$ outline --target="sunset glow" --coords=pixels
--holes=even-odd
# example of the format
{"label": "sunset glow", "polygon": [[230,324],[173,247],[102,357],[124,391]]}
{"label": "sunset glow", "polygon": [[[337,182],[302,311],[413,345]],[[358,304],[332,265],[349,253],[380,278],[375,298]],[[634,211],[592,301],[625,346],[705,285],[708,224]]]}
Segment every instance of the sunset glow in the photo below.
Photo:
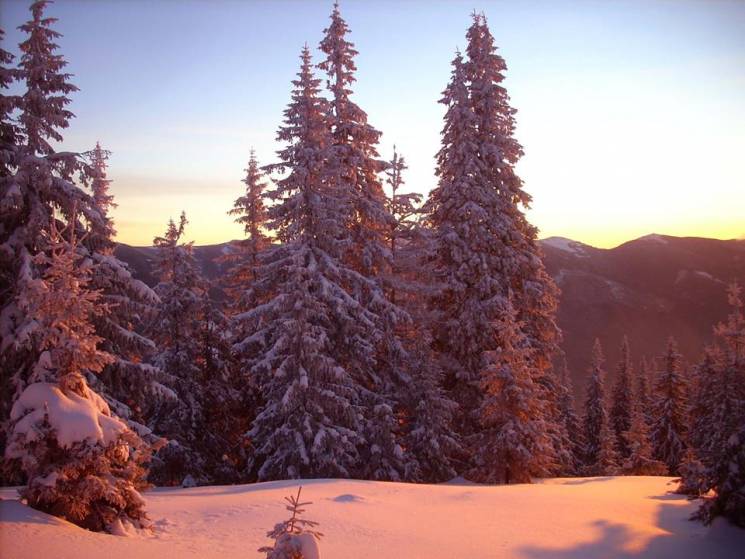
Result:
{"label": "sunset glow", "polygon": [[[745,167],[741,163],[745,134],[745,4],[734,2],[567,2],[499,3],[481,2],[508,68],[507,86],[518,113],[517,136],[526,150],[518,169],[535,201],[530,217],[544,237],[559,235],[604,248],[650,233],[730,238],[745,237]],[[65,1],[51,6],[50,15],[60,18],[61,44],[81,92],[72,96],[75,119],[65,136],[67,149],[90,149],[98,139],[113,152],[109,170],[118,206],[115,215],[119,241],[145,246],[162,230],[167,219],[185,209],[191,223],[189,234],[198,244],[215,243],[242,236],[225,213],[241,190],[240,180],[252,145],[262,163],[272,162],[277,144],[273,141],[303,42],[315,47],[327,22],[328,2],[226,2],[150,3]],[[444,109],[436,102],[449,77],[448,63],[456,47],[465,45],[463,32],[473,3],[388,2],[374,3],[347,1],[344,6],[359,54],[355,96],[383,136],[380,155],[389,159],[394,142],[410,164],[405,180],[410,188],[426,194],[434,185],[434,161]],[[26,3],[6,2],[3,9],[8,46],[17,43],[16,26],[26,18]]]}

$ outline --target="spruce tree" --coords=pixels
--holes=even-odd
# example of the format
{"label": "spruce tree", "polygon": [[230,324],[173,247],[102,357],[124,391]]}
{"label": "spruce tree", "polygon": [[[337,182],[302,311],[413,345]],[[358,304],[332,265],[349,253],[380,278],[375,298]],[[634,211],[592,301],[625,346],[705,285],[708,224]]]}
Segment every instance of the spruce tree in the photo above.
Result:
{"label": "spruce tree", "polygon": [[565,390],[561,378],[552,367],[542,371],[535,379],[537,407],[536,413],[543,417],[546,433],[551,442],[553,464],[549,470],[550,475],[561,476],[567,476],[575,474],[575,464],[571,439],[562,412],[560,399]]}
{"label": "spruce tree", "polygon": [[407,168],[404,157],[398,154],[394,145],[394,152],[393,157],[386,172],[387,177],[386,182],[390,189],[390,195],[387,199],[387,210],[391,217],[387,232],[387,240],[391,256],[392,267],[388,284],[388,297],[393,305],[399,304],[403,289],[405,297],[408,290],[406,284],[413,281],[411,253],[418,247],[411,246],[416,242],[418,233],[418,223],[414,220],[420,213],[417,207],[421,200],[421,195],[417,193],[401,193],[401,188],[404,184],[403,173]]}
{"label": "spruce tree", "polygon": [[[468,31],[467,61],[459,52],[455,57],[450,81],[440,101],[447,106],[442,134],[442,146],[437,156],[438,185],[431,192],[425,205],[428,226],[433,230],[429,263],[436,290],[431,302],[434,310],[434,346],[440,355],[446,374],[445,384],[460,408],[456,424],[462,434],[468,436],[480,430],[478,420],[471,411],[479,408],[482,397],[479,377],[492,365],[490,357],[501,345],[495,332],[509,292],[531,354],[530,373],[535,383],[549,370],[558,339],[558,330],[554,321],[556,288],[544,270],[536,240],[536,230],[526,220],[523,212],[531,201],[514,169],[523,150],[514,138],[514,112],[502,84],[506,67],[496,48],[483,16],[474,15],[474,23]],[[548,428],[550,419],[543,404],[544,427]]]}
{"label": "spruce tree", "polygon": [[698,512],[698,516],[708,523],[721,514],[740,526],[745,525],[745,483],[743,474],[745,466],[745,303],[741,295],[741,288],[733,283],[728,289],[728,301],[732,308],[726,322],[716,325],[715,332],[721,347],[721,357],[716,365],[719,372],[711,394],[716,405],[705,413],[697,428],[707,431],[709,442],[704,448],[705,481],[704,488],[713,488],[715,496],[707,500]]}
{"label": "spruce tree", "polygon": [[[34,287],[43,274],[45,263],[34,259],[36,255],[49,252],[50,226],[56,219],[69,223],[76,219],[75,232],[84,230],[84,224],[93,229],[100,225],[101,218],[89,195],[74,182],[76,178],[84,185],[88,179],[82,159],[78,154],[68,152],[56,153],[50,142],[62,142],[61,130],[67,127],[72,114],[66,107],[71,102],[67,96],[78,89],[69,83],[70,75],[64,72],[66,61],[56,51],[55,39],[61,36],[51,28],[56,19],[43,17],[47,2],[39,1],[30,5],[31,19],[19,28],[28,36],[20,45],[21,56],[18,70],[12,75],[25,85],[25,92],[18,97],[3,99],[3,109],[8,110],[8,104],[18,109],[17,127],[3,116],[4,141],[14,141],[15,145],[3,144],[3,166],[0,175],[0,359],[0,421],[6,422],[13,402],[22,392],[41,352],[34,333],[38,326],[23,309],[34,295]],[[9,75],[4,71],[3,78],[7,82]]]}
{"label": "spruce tree", "polygon": [[596,338],[593,348],[591,375],[587,390],[584,420],[584,435],[585,441],[584,464],[584,470],[587,475],[613,475],[617,468],[617,458],[613,433],[610,427],[606,407],[604,382],[605,372],[603,368],[604,359],[600,342]]}
{"label": "spruce tree", "polygon": [[[710,469],[717,461],[724,449],[726,430],[720,431],[717,424],[731,414],[729,398],[722,392],[723,370],[724,356],[718,346],[710,346],[705,349],[702,361],[695,367],[693,381],[691,403],[689,414],[690,419],[689,443],[695,450],[695,455]],[[723,403],[728,408],[725,415],[719,414]],[[685,473],[681,472],[681,476],[685,477]]]}
{"label": "spruce tree", "polygon": [[411,360],[396,333],[397,325],[411,318],[385,296],[386,279],[391,277],[392,259],[386,241],[387,231],[395,220],[388,210],[380,175],[388,165],[380,159],[377,147],[381,133],[369,124],[367,115],[351,98],[356,69],[354,59],[358,53],[347,37],[349,30],[336,2],[319,48],[326,58],[317,66],[326,73],[329,93],[328,116],[331,138],[326,161],[328,182],[335,194],[335,200],[349,235],[341,257],[342,263],[360,276],[348,285],[349,294],[372,315],[374,328],[368,341],[375,344],[376,361],[368,371],[369,389],[362,394],[367,412],[363,426],[364,436],[372,445],[362,449],[363,477],[398,479],[405,467],[401,458],[395,455],[398,444],[394,439],[401,435],[379,425],[384,424],[394,428],[398,423],[394,412],[400,392],[409,389],[411,381],[406,364]]}
{"label": "spruce tree", "polygon": [[638,371],[636,375],[636,399],[642,411],[648,426],[651,426],[651,404],[649,382],[649,366],[645,357],[640,360]]}
{"label": "spruce tree", "polygon": [[387,272],[390,267],[390,253],[385,242],[385,235],[392,219],[386,208],[385,196],[379,175],[386,169],[387,164],[379,158],[377,148],[381,133],[369,124],[367,115],[351,98],[356,68],[354,59],[358,53],[347,37],[350,28],[341,16],[338,3],[334,4],[329,25],[319,46],[326,58],[317,66],[328,75],[327,85],[330,93],[328,114],[332,137],[328,153],[329,178],[339,196],[337,202],[345,213],[352,237],[344,258],[356,271],[369,278],[375,278]]}
{"label": "spruce tree", "polygon": [[672,337],[668,339],[666,352],[661,358],[662,370],[656,374],[653,396],[653,420],[651,432],[651,438],[654,451],[654,457],[666,464],[671,475],[676,475],[686,449],[687,421],[686,380],[681,369],[681,356],[677,349],[677,344]]}
{"label": "spruce tree", "polygon": [[709,525],[717,516],[723,516],[738,526],[745,527],[745,424],[741,424],[740,428],[728,438],[720,459],[714,470],[714,487],[716,492],[715,496],[706,500],[695,516]]}
{"label": "spruce tree", "polygon": [[243,226],[245,238],[235,243],[233,248],[234,252],[227,258],[230,268],[227,284],[228,290],[232,300],[229,307],[235,312],[241,312],[249,309],[258,302],[252,299],[251,291],[252,285],[255,280],[255,271],[259,263],[260,254],[269,247],[269,240],[264,229],[267,218],[263,195],[267,185],[253,149],[252,148],[245,177],[243,181],[245,185],[245,193],[235,200],[233,208],[229,211],[229,215],[235,216],[235,222]]}
{"label": "spruce tree", "polygon": [[97,142],[94,149],[84,154],[89,161],[87,174],[90,178],[93,208],[98,211],[100,219],[92,228],[84,245],[92,266],[91,286],[102,292],[102,300],[110,307],[110,312],[94,318],[97,334],[102,337],[102,348],[115,358],[96,378],[90,379],[120,416],[127,418],[132,425],[142,431],[143,427],[132,422],[145,423],[148,412],[158,400],[168,398],[169,391],[163,386],[159,371],[144,361],[155,351],[155,345],[145,332],[147,324],[152,318],[159,300],[155,292],[141,281],[134,278],[129,267],[115,256],[115,227],[110,211],[117,206],[109,189],[111,182],[107,175],[107,164],[110,154]]}
{"label": "spruce tree", "polygon": [[182,212],[178,225],[170,219],[165,235],[154,239],[157,255],[156,269],[160,280],[154,289],[161,301],[156,316],[151,326],[151,334],[159,350],[152,358],[154,365],[163,373],[166,384],[173,392],[169,400],[158,403],[149,418],[149,426],[158,434],[170,440],[155,457],[150,478],[159,485],[179,484],[189,475],[196,481],[207,481],[205,457],[198,446],[205,427],[205,413],[202,400],[206,389],[202,382],[200,336],[206,320],[204,312],[208,297],[207,286],[198,269],[191,243],[182,242],[187,220]]}
{"label": "spruce tree", "polygon": [[[319,80],[313,76],[310,53],[306,45],[301,54],[301,67],[277,139],[285,145],[278,153],[279,161],[267,170],[283,173],[266,195],[275,203],[268,208],[269,224],[280,244],[265,252],[257,269],[256,290],[267,302],[238,316],[250,334],[234,344],[244,369],[254,376],[265,401],[248,433],[255,447],[250,466],[261,480],[307,477],[350,477],[361,471],[361,449],[366,446],[365,422],[373,410],[364,407],[375,359],[377,318],[354,298],[346,286],[365,284],[369,281],[345,265],[343,258],[351,237],[338,181],[328,164],[333,139],[330,133],[328,103],[319,96]],[[376,468],[383,466],[380,459],[373,461]]]}
{"label": "spruce tree", "polygon": [[31,507],[59,516],[91,530],[121,533],[131,527],[142,528],[150,525],[144,511],[144,502],[137,490],[144,485],[144,465],[149,456],[149,449],[137,435],[112,413],[105,401],[88,386],[85,376],[98,373],[114,358],[97,346],[103,340],[96,335],[91,317],[109,312],[98,291],[90,288],[92,269],[81,262],[73,219],[64,231],[58,232],[54,221],[50,226],[49,252],[35,254],[34,261],[45,272],[29,286],[33,296],[23,301],[23,311],[38,325],[28,336],[35,338],[38,354],[26,387],[14,404],[10,414],[10,436],[5,458],[20,463],[28,481],[20,493]]}
{"label": "spruce tree", "polygon": [[532,476],[545,476],[554,468],[552,442],[543,423],[543,412],[539,395],[540,388],[533,382],[530,369],[531,356],[514,309],[508,302],[497,328],[501,346],[493,358],[492,365],[483,372],[482,385],[485,397],[478,411],[484,429],[474,436],[473,447],[477,449],[474,459],[476,465],[471,475],[479,480],[509,484],[513,482],[530,482]]}
{"label": "spruce tree", "polygon": [[631,452],[624,435],[631,427],[631,418],[633,405],[633,391],[631,383],[632,369],[628,338],[624,336],[621,348],[621,358],[617,365],[615,383],[612,396],[612,403],[610,411],[610,422],[615,436],[616,448],[621,459],[628,458]]}
{"label": "spruce tree", "polygon": [[666,464],[653,458],[653,451],[650,439],[649,430],[644,411],[637,401],[633,406],[631,415],[629,428],[621,434],[625,440],[625,446],[629,453],[622,463],[622,473],[629,475],[664,475],[668,472]]}
{"label": "spruce tree", "polygon": [[[17,124],[13,119],[13,112],[19,107],[19,96],[7,94],[10,87],[19,77],[19,71],[12,66],[15,56],[0,47],[0,91],[3,91],[0,95],[0,184],[11,175],[11,170],[14,166],[15,148],[19,142],[18,138],[19,132]],[[0,45],[4,40],[4,31],[0,28]]]}
{"label": "spruce tree", "polygon": [[576,412],[574,401],[573,388],[570,374],[567,366],[566,359],[563,359],[560,378],[558,386],[558,400],[559,420],[566,432],[569,440],[569,448],[571,452],[571,470],[564,474],[574,475],[579,474],[582,468],[584,449],[584,439],[580,422]]}

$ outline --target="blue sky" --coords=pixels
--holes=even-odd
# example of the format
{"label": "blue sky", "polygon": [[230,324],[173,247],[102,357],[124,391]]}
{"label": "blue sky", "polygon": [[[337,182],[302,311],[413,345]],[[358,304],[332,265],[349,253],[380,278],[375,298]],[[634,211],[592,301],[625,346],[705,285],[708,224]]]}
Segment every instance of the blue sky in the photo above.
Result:
{"label": "blue sky", "polygon": [[[518,169],[535,201],[529,215],[544,236],[561,235],[599,246],[610,246],[650,232],[728,238],[745,236],[745,164],[745,2],[627,1],[469,2],[342,0],[341,9],[359,53],[355,99],[383,135],[381,154],[388,159],[395,142],[408,161],[407,185],[425,194],[434,184],[434,155],[438,148],[443,107],[436,102],[447,81],[455,47],[463,47],[472,9],[483,10],[509,69],[506,84],[517,112],[517,136],[527,152]],[[57,0],[46,12],[59,19],[60,45],[78,87],[71,108],[77,117],[65,133],[65,149],[88,150],[98,140],[111,151],[110,174],[119,208],[115,212],[120,241],[146,245],[164,229],[167,219],[185,209],[191,222],[189,236],[199,244],[224,241],[242,234],[225,213],[239,194],[250,147],[254,146],[262,163],[272,161],[277,146],[274,135],[286,104],[303,42],[316,47],[327,23],[332,2],[178,1]],[[4,48],[14,52],[21,37],[16,27],[28,17],[28,2],[2,0],[0,23],[7,33]]]}

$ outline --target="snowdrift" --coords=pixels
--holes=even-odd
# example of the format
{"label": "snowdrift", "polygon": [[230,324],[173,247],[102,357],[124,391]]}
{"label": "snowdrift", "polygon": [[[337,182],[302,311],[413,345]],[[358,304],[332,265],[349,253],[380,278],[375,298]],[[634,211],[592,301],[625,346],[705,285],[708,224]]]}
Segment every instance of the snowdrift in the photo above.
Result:
{"label": "snowdrift", "polygon": [[[740,559],[745,556],[745,531],[718,519],[710,528],[687,519],[697,505],[669,492],[676,486],[669,477],[605,477],[546,480],[532,485],[488,486],[454,482],[442,486],[343,480],[303,480],[303,499],[312,501],[305,516],[320,523],[319,530],[326,535],[320,542],[321,559],[441,559],[648,558],[695,558]],[[256,548],[271,543],[264,534],[286,516],[283,497],[293,492],[297,480],[248,485],[178,489],[158,489],[145,493],[149,513],[157,530],[151,535],[124,537],[93,533],[31,509],[17,501],[13,489],[0,490],[0,555],[6,559],[88,559],[181,558],[220,559],[261,557]]]}

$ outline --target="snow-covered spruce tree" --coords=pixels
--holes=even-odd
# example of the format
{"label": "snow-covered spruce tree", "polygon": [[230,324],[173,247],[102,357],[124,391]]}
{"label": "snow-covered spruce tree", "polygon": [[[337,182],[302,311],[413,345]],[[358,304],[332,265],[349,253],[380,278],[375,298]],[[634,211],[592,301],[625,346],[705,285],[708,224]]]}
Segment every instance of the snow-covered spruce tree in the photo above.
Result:
{"label": "snow-covered spruce tree", "polygon": [[110,211],[117,206],[109,190],[111,181],[107,176],[107,163],[110,153],[102,148],[98,141],[96,147],[85,155],[89,161],[90,186],[94,208],[98,211],[100,219],[93,227],[84,244],[87,256],[92,262],[91,286],[102,292],[102,301],[108,305],[110,313],[93,318],[97,334],[103,338],[101,347],[113,356],[114,360],[100,374],[89,380],[102,394],[119,415],[126,418],[133,427],[145,433],[144,423],[150,410],[158,400],[167,399],[170,393],[161,383],[159,371],[151,365],[143,362],[156,348],[144,331],[148,320],[152,319],[158,299],[154,291],[142,282],[134,278],[128,266],[114,255],[116,233]]}
{"label": "snow-covered spruce tree", "polygon": [[67,127],[72,114],[66,107],[70,101],[67,96],[78,88],[69,83],[69,74],[64,73],[65,61],[56,51],[55,39],[60,35],[50,27],[56,20],[43,17],[47,2],[39,1],[29,6],[33,18],[19,28],[28,36],[20,45],[21,59],[15,75],[25,86],[25,93],[15,98],[3,98],[3,106],[10,102],[18,110],[17,127],[8,129],[9,121],[3,120],[3,127],[16,144],[3,146],[3,169],[0,175],[0,361],[4,364],[0,369],[0,421],[6,423],[13,402],[24,389],[41,352],[36,345],[38,338],[33,335],[38,325],[22,310],[33,296],[33,287],[43,272],[43,267],[33,259],[35,255],[49,251],[50,225],[56,217],[71,223],[75,209],[80,218],[76,229],[81,230],[83,221],[92,229],[100,223],[100,216],[94,207],[90,196],[72,182],[77,174],[82,184],[87,180],[82,160],[76,153],[56,153],[50,143],[63,141],[60,130]]}
{"label": "snow-covered spruce tree", "polygon": [[395,429],[398,424],[394,411],[397,406],[398,395],[410,386],[411,380],[406,364],[410,359],[396,333],[397,325],[409,319],[408,315],[385,296],[385,284],[392,266],[391,255],[386,242],[386,232],[395,219],[388,211],[380,175],[388,165],[379,158],[377,147],[381,133],[368,123],[366,114],[351,98],[356,68],[354,61],[357,52],[347,37],[349,30],[336,3],[319,47],[326,57],[318,67],[328,75],[327,85],[330,94],[328,118],[331,134],[327,163],[327,179],[335,192],[335,199],[349,234],[342,256],[342,263],[359,276],[347,284],[348,293],[372,315],[374,328],[367,342],[374,342],[376,360],[366,373],[367,390],[361,395],[366,413],[363,424],[363,435],[369,444],[361,449],[362,459],[358,475],[367,479],[399,479],[405,468],[402,457],[398,456],[397,434],[382,425],[388,425]]}
{"label": "snow-covered spruce tree", "polygon": [[745,525],[745,340],[745,303],[741,295],[741,288],[736,284],[729,286],[728,297],[732,310],[726,322],[718,324],[715,331],[722,348],[719,379],[715,385],[713,395],[716,405],[707,422],[711,441],[706,449],[706,487],[713,488],[716,496],[704,503],[697,515],[707,523],[720,514],[739,525]]}
{"label": "snow-covered spruce tree", "polygon": [[709,485],[706,474],[706,469],[702,462],[697,458],[696,453],[693,447],[689,446],[686,450],[682,461],[678,469],[680,474],[679,485],[675,492],[693,497],[699,497],[704,494],[709,490]]}
{"label": "snow-covered spruce tree", "polygon": [[32,280],[29,287],[32,297],[22,301],[22,309],[37,326],[30,335],[39,351],[26,387],[13,405],[6,458],[20,462],[28,481],[21,494],[32,507],[66,519],[91,530],[118,533],[150,525],[144,511],[144,502],[136,489],[144,485],[144,464],[149,457],[149,449],[137,435],[112,413],[104,400],[87,386],[86,375],[97,373],[114,360],[112,356],[98,349],[101,338],[96,335],[90,318],[109,311],[100,299],[100,292],[90,289],[91,267],[83,262],[77,251],[74,219],[66,231],[70,238],[66,241],[52,223],[49,254],[39,253],[33,258],[35,264],[44,270],[43,277]]}
{"label": "snow-covered spruce tree", "polygon": [[343,264],[342,257],[350,239],[337,184],[329,178],[328,162],[331,143],[327,102],[319,96],[319,79],[313,77],[310,52],[306,45],[301,54],[302,63],[277,139],[286,146],[278,152],[280,162],[267,169],[283,173],[266,195],[273,203],[268,209],[269,225],[280,243],[263,254],[256,272],[255,291],[267,301],[235,317],[249,334],[233,346],[244,370],[253,374],[265,401],[248,434],[255,449],[250,463],[260,480],[312,477],[349,477],[357,473],[361,464],[359,450],[364,444],[362,394],[367,388],[366,375],[374,365],[376,339],[375,316],[357,302],[345,287],[366,280]]}
{"label": "snow-covered spruce tree", "polygon": [[548,470],[549,475],[556,476],[567,476],[575,474],[575,464],[572,447],[572,442],[560,408],[560,398],[565,389],[561,379],[552,366],[541,371],[535,378],[535,384],[538,389],[536,398],[540,403],[540,407],[537,412],[543,416],[545,429],[551,443],[552,466]]}
{"label": "snow-covered spruce tree", "polygon": [[227,213],[235,217],[235,222],[243,226],[245,238],[234,243],[234,251],[227,259],[230,266],[226,286],[231,298],[230,308],[234,312],[243,312],[253,307],[258,302],[252,299],[251,290],[255,277],[255,271],[259,263],[259,255],[269,247],[270,242],[264,230],[267,218],[263,197],[267,185],[254,151],[252,148],[245,177],[242,182],[246,185],[244,194],[235,200],[233,208]]}
{"label": "snow-covered spruce tree", "polygon": [[645,357],[640,360],[638,371],[635,376],[636,380],[636,384],[635,388],[636,392],[635,396],[635,400],[639,405],[642,410],[648,426],[651,426],[651,401],[649,383],[649,366]]}
{"label": "snow-covered spruce tree", "polygon": [[503,87],[504,60],[496,54],[493,39],[482,16],[476,16],[468,34],[468,61],[458,53],[454,59],[451,79],[440,101],[447,106],[441,146],[437,156],[438,185],[431,193],[425,205],[428,225],[432,230],[430,269],[438,288],[431,302],[435,312],[434,342],[446,372],[445,385],[461,408],[455,424],[463,435],[470,435],[481,428],[472,413],[481,402],[480,375],[489,365],[487,355],[501,346],[495,332],[504,299],[510,291],[526,341],[531,347],[531,374],[536,380],[548,370],[558,336],[558,330],[553,320],[556,288],[544,269],[535,239],[536,231],[526,220],[523,212],[530,200],[513,168],[523,151],[514,138],[514,110]]}
{"label": "snow-covered spruce tree", "polygon": [[422,230],[416,220],[420,213],[417,205],[421,199],[420,194],[400,192],[404,182],[403,173],[407,167],[404,159],[394,147],[394,154],[386,173],[390,194],[387,198],[388,212],[393,218],[385,235],[393,261],[390,277],[386,278],[388,298],[395,305],[399,305],[408,312],[413,320],[397,323],[395,332],[405,350],[405,359],[399,359],[399,366],[405,369],[411,380],[410,385],[402,390],[397,402],[400,408],[399,422],[403,424],[404,445],[409,455],[405,477],[408,481],[425,482],[440,482],[452,479],[456,474],[452,460],[462,456],[463,450],[452,430],[451,424],[456,405],[441,388],[442,371],[431,349],[431,337],[427,327],[428,321],[425,296],[427,286],[421,275],[421,250],[425,241]]}
{"label": "snow-covered spruce tree", "polygon": [[677,349],[676,341],[672,337],[668,339],[666,352],[661,358],[662,370],[657,373],[654,385],[652,408],[653,408],[653,419],[651,431],[651,438],[654,451],[654,457],[666,464],[671,475],[676,475],[686,449],[687,421],[686,380],[681,368],[681,356]]}
{"label": "snow-covered spruce tree", "polygon": [[507,286],[511,290],[518,320],[522,321],[526,340],[532,349],[534,374],[540,376],[550,369],[562,335],[555,320],[559,290],[545,269],[542,252],[537,242],[538,229],[528,222],[522,210],[530,208],[531,196],[523,190],[522,180],[517,176],[514,166],[522,155],[522,148],[514,137],[516,110],[510,106],[510,99],[502,84],[507,67],[504,59],[497,54],[494,39],[487,25],[486,16],[474,16],[474,22],[467,33],[468,45],[467,49],[468,59],[465,65],[471,101],[477,120],[481,174],[485,183],[496,189],[500,195],[502,219],[501,225],[512,226],[502,233],[500,248],[504,250],[500,259]]}
{"label": "snow-covered spruce tree", "polygon": [[[160,485],[180,484],[188,474],[198,481],[207,481],[205,458],[200,452],[199,443],[205,428],[205,412],[202,401],[205,391],[199,359],[202,355],[200,335],[205,324],[205,309],[208,297],[207,286],[198,269],[191,244],[181,241],[187,223],[186,216],[182,212],[178,225],[170,219],[165,235],[154,239],[157,255],[156,267],[159,281],[154,290],[161,300],[150,333],[159,350],[152,358],[154,364],[163,373],[166,384],[174,393],[173,397],[158,404],[149,419],[149,428],[170,440],[154,458],[150,479]],[[219,382],[219,378],[208,380]]]}
{"label": "snow-covered spruce tree", "polygon": [[516,312],[508,298],[497,328],[496,334],[500,341],[500,346],[490,358],[491,364],[482,374],[482,387],[485,395],[478,412],[484,429],[473,436],[474,459],[475,467],[470,475],[475,479],[508,484],[512,482],[530,482],[532,476],[545,476],[554,468],[552,442],[543,423],[543,410],[539,396],[540,388],[533,382],[530,366],[532,357],[516,316]]}
{"label": "snow-covered spruce tree", "polygon": [[463,461],[463,448],[452,428],[452,418],[457,406],[441,388],[441,371],[437,366],[436,361],[425,344],[428,340],[427,333],[423,328],[413,333],[420,335],[421,344],[414,347],[407,343],[407,348],[410,354],[415,356],[414,365],[421,365],[414,377],[411,389],[403,399],[404,407],[408,410],[407,426],[404,445],[409,456],[405,477],[406,481],[437,483],[450,480],[458,474],[455,465],[457,460]]}
{"label": "snow-covered spruce tree", "polygon": [[285,508],[292,513],[291,518],[278,524],[266,535],[276,541],[272,547],[261,547],[258,551],[266,554],[266,559],[320,559],[320,554],[317,542],[324,536],[314,528],[320,523],[300,517],[305,511],[302,507],[312,504],[312,502],[300,502],[300,497],[302,486],[299,486],[297,496],[284,497],[288,504]]}
{"label": "snow-covered spruce tree", "polygon": [[[13,118],[13,112],[18,108],[19,102],[18,96],[8,94],[8,90],[15,80],[19,78],[19,71],[11,65],[15,58],[10,52],[0,48],[0,95],[0,181],[11,175],[11,169],[14,165],[15,148],[19,142],[19,133],[17,125]],[[4,31],[0,28],[0,45],[4,40]]]}
{"label": "snow-covered spruce tree", "polygon": [[562,361],[561,373],[557,387],[558,391],[557,401],[559,413],[559,422],[563,427],[569,439],[569,449],[571,453],[571,470],[565,473],[565,475],[576,475],[580,473],[582,468],[584,452],[584,440],[581,423],[577,415],[574,400],[574,393],[570,374],[565,357]]}
{"label": "snow-covered spruce tree", "polygon": [[612,475],[617,471],[618,459],[615,449],[615,442],[613,432],[610,425],[606,408],[604,381],[605,373],[603,367],[604,359],[600,342],[596,338],[593,348],[591,375],[587,388],[584,418],[584,437],[585,441],[584,462],[584,472],[588,475]]}
{"label": "snow-covered spruce tree", "polygon": [[709,525],[716,516],[724,516],[738,526],[745,527],[745,424],[741,424],[740,428],[729,437],[719,462],[714,471],[714,482],[715,496],[706,500],[695,516]]}
{"label": "snow-covered spruce tree", "polygon": [[[439,288],[433,298],[433,347],[440,356],[445,374],[444,385],[460,407],[455,423],[457,431],[465,437],[479,430],[478,419],[474,413],[481,400],[479,382],[481,372],[487,364],[484,353],[496,349],[492,323],[496,320],[498,310],[496,300],[501,291],[498,281],[479,262],[496,262],[496,255],[479,255],[470,245],[476,236],[487,238],[497,232],[481,231],[488,223],[488,208],[483,208],[470,199],[478,195],[476,181],[477,154],[468,147],[476,145],[475,115],[470,104],[462,56],[458,52],[452,64],[451,79],[440,102],[447,106],[442,137],[442,146],[437,156],[438,187],[431,191],[424,208],[431,231],[430,264],[433,278]],[[483,188],[492,206],[496,206],[496,193]],[[484,241],[484,252],[495,244]]]}
{"label": "snow-covered spruce tree", "polygon": [[247,455],[245,434],[255,414],[256,404],[255,393],[238,368],[232,353],[232,322],[210,298],[206,296],[199,326],[199,352],[197,363],[200,372],[198,382],[202,389],[200,396],[204,422],[203,428],[198,432],[197,447],[200,455],[205,462],[205,471],[210,482],[218,484],[243,483],[249,480],[246,474]]}
{"label": "snow-covered spruce tree", "polygon": [[[692,384],[689,418],[690,428],[688,438],[689,445],[695,449],[695,455],[710,469],[717,461],[724,449],[725,443],[728,436],[727,429],[721,430],[718,427],[719,422],[727,417],[731,416],[730,399],[722,389],[724,356],[718,346],[710,346],[705,348],[702,360],[695,368]],[[726,415],[719,413],[724,404]],[[726,387],[725,390],[730,390],[734,387]],[[685,473],[681,472],[681,477],[685,477]]]}
{"label": "snow-covered spruce tree", "polygon": [[386,183],[390,189],[390,195],[386,200],[387,211],[392,218],[388,226],[386,236],[391,256],[392,267],[388,284],[388,295],[390,302],[397,305],[401,297],[401,291],[410,291],[405,284],[410,281],[411,265],[411,245],[415,243],[418,232],[418,224],[415,219],[420,213],[417,205],[421,202],[422,196],[417,193],[402,193],[401,188],[404,184],[403,173],[407,168],[404,157],[398,154],[394,145],[393,157],[386,172]]}
{"label": "snow-covered spruce tree", "polygon": [[616,449],[621,459],[627,459],[631,452],[624,435],[631,427],[631,419],[633,404],[633,390],[631,382],[632,374],[632,368],[628,337],[624,336],[621,348],[621,358],[616,367],[616,373],[612,396],[612,402],[609,416],[611,427],[615,436]]}
{"label": "snow-covered spruce tree", "polygon": [[622,433],[629,455],[625,458],[621,458],[621,472],[627,475],[664,475],[668,472],[666,464],[653,458],[653,451],[650,439],[649,430],[644,411],[638,401],[632,404],[629,428]]}
{"label": "snow-covered spruce tree", "polygon": [[345,213],[351,233],[351,243],[344,257],[354,269],[366,277],[376,277],[390,268],[390,254],[385,242],[385,234],[392,219],[386,207],[386,200],[379,175],[386,169],[387,163],[379,159],[377,148],[381,133],[367,122],[367,115],[351,98],[351,86],[356,81],[354,57],[358,54],[353,44],[346,38],[350,28],[341,16],[337,2],[330,17],[331,21],[319,46],[326,58],[317,66],[328,75],[327,85],[330,93],[328,116],[332,139],[328,154],[329,178],[341,197],[337,202]]}

